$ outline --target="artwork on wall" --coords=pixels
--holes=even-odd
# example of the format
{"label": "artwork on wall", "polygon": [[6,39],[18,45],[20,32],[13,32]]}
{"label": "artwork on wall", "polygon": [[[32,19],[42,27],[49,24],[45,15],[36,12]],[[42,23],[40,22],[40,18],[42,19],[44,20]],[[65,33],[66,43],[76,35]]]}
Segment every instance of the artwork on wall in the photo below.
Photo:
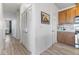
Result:
{"label": "artwork on wall", "polygon": [[41,23],[44,24],[49,24],[50,22],[50,18],[49,14],[45,13],[46,12],[41,11]]}

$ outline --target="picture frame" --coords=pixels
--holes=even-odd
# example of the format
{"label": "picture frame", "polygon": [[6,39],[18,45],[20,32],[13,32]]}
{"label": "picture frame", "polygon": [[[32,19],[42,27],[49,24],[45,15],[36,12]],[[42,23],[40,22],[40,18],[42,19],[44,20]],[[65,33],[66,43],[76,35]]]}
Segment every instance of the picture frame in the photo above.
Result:
{"label": "picture frame", "polygon": [[42,11],[41,12],[41,23],[44,24],[50,24],[50,15]]}

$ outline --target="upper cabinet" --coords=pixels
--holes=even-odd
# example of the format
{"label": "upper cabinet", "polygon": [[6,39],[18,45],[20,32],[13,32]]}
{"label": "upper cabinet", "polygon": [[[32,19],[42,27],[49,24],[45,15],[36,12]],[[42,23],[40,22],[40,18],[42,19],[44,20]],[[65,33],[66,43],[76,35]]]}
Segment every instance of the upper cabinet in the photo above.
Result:
{"label": "upper cabinet", "polygon": [[71,23],[71,9],[67,9],[66,12],[67,12],[66,15],[66,22],[64,23]]}
{"label": "upper cabinet", "polygon": [[72,8],[71,9],[71,23],[75,22],[74,21],[74,19],[76,15],[76,8],[74,7]]}
{"label": "upper cabinet", "polygon": [[79,16],[79,6],[76,6],[76,16]]}
{"label": "upper cabinet", "polygon": [[59,24],[64,24],[66,19],[66,11],[62,11],[58,13],[59,19]]}
{"label": "upper cabinet", "polygon": [[67,16],[66,23],[68,24],[72,24],[74,22],[74,18],[76,15],[76,8],[74,7],[66,10],[67,12]]}
{"label": "upper cabinet", "polygon": [[[75,7],[71,7],[73,8],[70,8],[64,11],[59,12],[59,24],[71,24],[74,22],[74,18],[76,15],[76,9],[78,8]],[[64,18],[64,19],[61,18],[65,17]],[[60,16],[61,16],[61,17],[60,18]],[[63,20],[63,23],[62,22]]]}

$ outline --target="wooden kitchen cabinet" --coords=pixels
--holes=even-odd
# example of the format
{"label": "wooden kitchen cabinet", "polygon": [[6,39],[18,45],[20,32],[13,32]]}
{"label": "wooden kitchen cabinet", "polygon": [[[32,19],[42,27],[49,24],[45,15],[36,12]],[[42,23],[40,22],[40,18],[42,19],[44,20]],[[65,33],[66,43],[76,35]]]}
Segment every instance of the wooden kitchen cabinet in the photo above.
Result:
{"label": "wooden kitchen cabinet", "polygon": [[76,6],[76,16],[79,16],[79,6]]}
{"label": "wooden kitchen cabinet", "polygon": [[64,34],[65,36],[64,43],[69,45],[73,45],[74,47],[75,39],[75,33],[71,32],[65,32]]}
{"label": "wooden kitchen cabinet", "polygon": [[72,24],[74,22],[74,18],[76,15],[76,8],[74,6],[73,8],[67,9],[67,12],[66,15],[67,13],[66,24]]}
{"label": "wooden kitchen cabinet", "polygon": [[59,12],[58,16],[59,14],[59,24],[72,24],[74,22],[74,18],[76,15],[76,7],[71,7],[73,8],[70,8],[60,12]]}
{"label": "wooden kitchen cabinet", "polygon": [[63,43],[64,43],[64,37],[65,37],[63,32],[57,32],[57,36],[58,42]]}
{"label": "wooden kitchen cabinet", "polygon": [[65,10],[58,13],[59,17],[59,24],[64,24],[66,19],[66,11]]}
{"label": "wooden kitchen cabinet", "polygon": [[57,36],[59,44],[60,43],[64,43],[65,44],[74,46],[75,40],[75,33],[71,32],[58,32],[58,36]]}
{"label": "wooden kitchen cabinet", "polygon": [[67,13],[66,18],[66,24],[71,22],[71,9],[67,9],[66,11],[67,11],[66,15]]}
{"label": "wooden kitchen cabinet", "polygon": [[76,15],[76,8],[74,7],[72,8],[71,9],[71,16],[70,23],[74,23],[74,19]]}

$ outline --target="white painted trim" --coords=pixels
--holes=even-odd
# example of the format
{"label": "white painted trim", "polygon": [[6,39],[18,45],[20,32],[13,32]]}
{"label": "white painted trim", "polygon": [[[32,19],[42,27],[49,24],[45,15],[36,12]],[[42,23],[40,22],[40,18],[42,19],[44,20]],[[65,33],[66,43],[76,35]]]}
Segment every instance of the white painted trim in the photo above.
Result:
{"label": "white painted trim", "polygon": [[70,6],[66,8],[64,8],[60,10],[58,10],[59,12],[64,10],[77,6],[75,5],[71,6]]}

